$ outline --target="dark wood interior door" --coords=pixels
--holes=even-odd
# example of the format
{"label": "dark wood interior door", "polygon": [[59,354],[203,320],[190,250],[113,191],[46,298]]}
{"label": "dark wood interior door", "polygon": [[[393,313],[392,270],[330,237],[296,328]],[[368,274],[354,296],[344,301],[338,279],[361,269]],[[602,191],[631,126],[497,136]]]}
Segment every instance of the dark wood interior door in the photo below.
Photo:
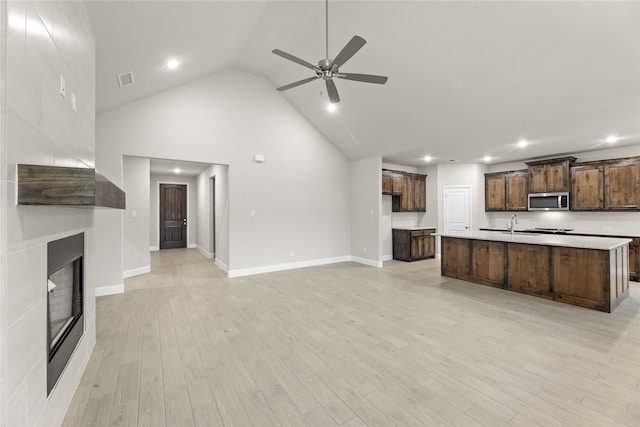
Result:
{"label": "dark wood interior door", "polygon": [[187,215],[186,204],[187,186],[174,184],[160,184],[160,249],[181,248],[186,248],[187,244]]}

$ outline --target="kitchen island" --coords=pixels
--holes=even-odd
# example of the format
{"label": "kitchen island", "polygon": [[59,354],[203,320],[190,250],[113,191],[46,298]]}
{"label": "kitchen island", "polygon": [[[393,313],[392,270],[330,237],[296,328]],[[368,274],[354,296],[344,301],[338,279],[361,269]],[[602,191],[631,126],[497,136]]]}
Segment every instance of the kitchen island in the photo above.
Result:
{"label": "kitchen island", "polygon": [[613,311],[629,294],[629,239],[550,234],[518,233],[483,231],[471,231],[464,234],[441,234],[441,275],[522,293],[607,312]]}

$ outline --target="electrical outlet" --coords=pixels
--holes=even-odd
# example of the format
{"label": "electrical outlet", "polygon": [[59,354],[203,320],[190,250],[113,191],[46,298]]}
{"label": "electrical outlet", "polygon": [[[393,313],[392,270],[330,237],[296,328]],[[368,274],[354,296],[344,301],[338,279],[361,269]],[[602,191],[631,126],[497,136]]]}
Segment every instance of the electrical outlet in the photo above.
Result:
{"label": "electrical outlet", "polygon": [[66,97],[66,90],[65,81],[63,75],[60,75],[60,94],[63,98]]}
{"label": "electrical outlet", "polygon": [[137,211],[133,210],[131,214],[133,218],[136,218],[137,216]]}
{"label": "electrical outlet", "polygon": [[291,249],[289,254],[292,258],[294,255],[294,251],[292,250]]}
{"label": "electrical outlet", "polygon": [[367,253],[367,247],[364,247],[363,249],[364,253]]}
{"label": "electrical outlet", "polygon": [[250,213],[251,217],[255,217],[256,216],[256,212],[255,210],[251,210]]}

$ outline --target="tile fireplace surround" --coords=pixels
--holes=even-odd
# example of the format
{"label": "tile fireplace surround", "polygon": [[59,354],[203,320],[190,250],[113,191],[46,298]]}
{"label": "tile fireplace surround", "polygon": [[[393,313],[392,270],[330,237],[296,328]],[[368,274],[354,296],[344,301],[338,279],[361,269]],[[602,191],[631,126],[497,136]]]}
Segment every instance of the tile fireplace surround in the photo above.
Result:
{"label": "tile fireplace surround", "polygon": [[[1,2],[0,9],[0,83],[0,182],[0,376],[0,425],[14,426],[39,425],[60,425],[95,342],[95,255],[94,210],[62,207],[17,206],[16,164],[20,163],[56,166],[95,167],[95,41],[83,2],[18,1]],[[47,242],[84,232],[85,294],[84,299],[85,333],[51,395],[47,398]],[[60,76],[64,76],[68,97],[59,95]],[[78,101],[77,113],[71,110],[71,93]]]}

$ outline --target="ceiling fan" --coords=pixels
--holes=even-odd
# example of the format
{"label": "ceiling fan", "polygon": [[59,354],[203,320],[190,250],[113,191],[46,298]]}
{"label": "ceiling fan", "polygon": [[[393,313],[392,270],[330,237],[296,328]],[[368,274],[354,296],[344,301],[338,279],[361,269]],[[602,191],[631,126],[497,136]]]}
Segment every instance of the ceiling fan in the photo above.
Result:
{"label": "ceiling fan", "polygon": [[326,57],[318,62],[318,65],[314,65],[293,55],[276,48],[271,52],[282,57],[303,66],[311,69],[315,72],[315,76],[294,82],[277,88],[278,91],[284,91],[321,78],[325,81],[329,98],[332,104],[340,102],[340,98],[335,84],[333,80],[334,77],[349,80],[370,83],[382,84],[386,83],[388,77],[375,75],[347,73],[341,73],[338,69],[366,44],[366,40],[360,36],[356,35],[347,43],[334,59],[329,59],[328,52],[328,0],[326,0]]}

